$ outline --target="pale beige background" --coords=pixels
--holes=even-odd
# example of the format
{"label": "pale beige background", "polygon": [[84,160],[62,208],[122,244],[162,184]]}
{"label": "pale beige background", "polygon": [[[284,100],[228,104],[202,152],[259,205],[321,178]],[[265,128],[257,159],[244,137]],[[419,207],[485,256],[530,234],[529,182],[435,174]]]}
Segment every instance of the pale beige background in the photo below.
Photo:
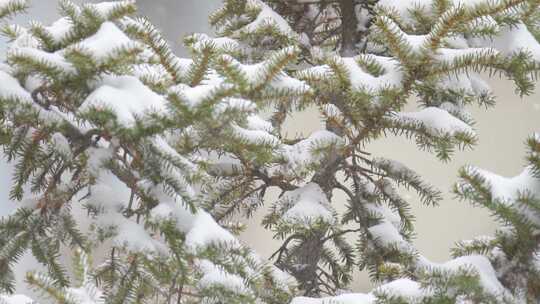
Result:
{"label": "pale beige background", "polygon": [[[473,164],[507,176],[519,174],[524,164],[524,140],[534,131],[540,131],[540,95],[536,94],[522,99],[514,95],[512,86],[508,81],[497,80],[490,82],[498,98],[498,107],[489,111],[476,108],[471,109],[478,122],[477,127],[479,143],[474,150],[458,152],[450,163],[442,163],[426,152],[419,152],[413,143],[403,138],[390,137],[370,144],[366,149],[376,155],[385,156],[399,160],[416,170],[434,185],[445,192],[445,199],[439,207],[428,207],[420,205],[415,198],[411,197],[416,220],[417,236],[415,243],[420,252],[434,261],[445,261],[448,257],[449,249],[456,241],[494,232],[495,224],[485,211],[454,200],[449,191],[456,178],[458,169],[465,164]],[[179,43],[181,35],[191,32],[208,32],[209,28],[206,21],[209,12],[219,6],[219,0],[138,0],[142,13],[148,15],[165,33],[179,52],[184,53]],[[280,244],[271,239],[271,235],[260,226],[260,217],[262,212],[249,222],[249,228],[241,237],[246,243],[251,245],[263,256],[267,256]],[[288,119],[286,131],[290,134],[307,134],[321,125],[317,114],[312,111],[306,111]],[[32,17],[49,22],[55,18],[56,0],[32,0],[33,8],[29,12]],[[7,196],[9,179],[7,175],[10,167],[0,161],[0,205],[0,217],[8,208]],[[354,291],[365,291],[370,287],[364,274],[359,274],[352,287]],[[337,207],[343,204],[344,199],[337,191],[334,201]],[[18,18],[24,22],[28,18]]]}

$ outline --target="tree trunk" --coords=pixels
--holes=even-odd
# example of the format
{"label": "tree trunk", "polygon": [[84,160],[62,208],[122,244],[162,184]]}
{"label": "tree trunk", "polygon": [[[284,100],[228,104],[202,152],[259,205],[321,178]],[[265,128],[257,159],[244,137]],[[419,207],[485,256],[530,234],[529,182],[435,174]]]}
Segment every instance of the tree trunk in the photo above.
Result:
{"label": "tree trunk", "polygon": [[355,11],[355,0],[340,0],[341,20],[341,42],[340,55],[346,57],[350,57],[356,55],[357,53],[356,49],[357,39],[358,22]]}

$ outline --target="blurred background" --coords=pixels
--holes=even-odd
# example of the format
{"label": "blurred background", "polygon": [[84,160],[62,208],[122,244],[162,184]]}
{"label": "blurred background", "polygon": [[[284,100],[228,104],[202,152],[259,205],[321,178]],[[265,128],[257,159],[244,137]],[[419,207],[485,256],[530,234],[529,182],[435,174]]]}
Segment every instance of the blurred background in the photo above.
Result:
{"label": "blurred background", "polygon": [[[449,250],[456,241],[493,233],[496,225],[485,210],[472,207],[466,202],[459,202],[450,192],[452,185],[457,179],[457,172],[460,167],[470,164],[483,168],[504,176],[514,176],[520,173],[525,162],[524,143],[527,137],[535,131],[540,132],[540,93],[522,98],[515,95],[512,83],[504,79],[488,80],[498,100],[498,105],[494,109],[470,108],[477,121],[476,128],[479,140],[478,145],[472,150],[458,151],[450,162],[443,163],[427,152],[419,151],[413,141],[400,137],[390,136],[367,145],[366,150],[376,156],[382,156],[399,160],[418,172],[429,182],[445,193],[445,200],[437,207],[422,206],[416,196],[407,194],[416,216],[416,236],[415,244],[422,254],[435,262],[443,262],[449,258]],[[212,33],[207,21],[208,14],[220,6],[220,0],[138,0],[139,13],[148,17],[166,36],[175,50],[182,56],[189,56],[181,44],[184,35],[195,32]],[[262,210],[247,222],[248,228],[241,236],[245,243],[251,245],[262,257],[268,257],[280,244],[259,224],[264,211]],[[323,126],[316,111],[308,109],[289,118],[285,130],[290,136],[306,134]],[[32,0],[32,7],[26,16],[19,17],[14,20],[23,24],[34,19],[46,24],[54,21],[58,17],[56,9],[57,0]],[[10,167],[0,158],[0,216],[8,214],[17,206],[8,199],[10,183]],[[351,289],[360,292],[369,290],[370,286],[365,273],[359,273]],[[345,203],[345,198],[336,192],[333,203],[338,210]],[[32,263],[23,262],[24,266],[20,268],[20,276]],[[268,193],[268,206],[277,194]],[[3,54],[5,40],[0,42],[0,54]],[[86,1],[79,0],[74,2],[82,3]]]}

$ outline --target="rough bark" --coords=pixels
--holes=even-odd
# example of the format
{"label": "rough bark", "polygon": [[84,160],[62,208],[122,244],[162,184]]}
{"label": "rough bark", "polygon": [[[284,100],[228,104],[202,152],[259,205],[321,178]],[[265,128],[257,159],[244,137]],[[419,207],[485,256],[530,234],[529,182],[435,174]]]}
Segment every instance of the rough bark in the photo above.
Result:
{"label": "rough bark", "polygon": [[356,16],[355,9],[356,5],[355,0],[340,0],[341,22],[341,45],[340,52],[341,56],[348,57],[353,56],[357,54],[356,48],[357,42],[357,37],[358,21]]}

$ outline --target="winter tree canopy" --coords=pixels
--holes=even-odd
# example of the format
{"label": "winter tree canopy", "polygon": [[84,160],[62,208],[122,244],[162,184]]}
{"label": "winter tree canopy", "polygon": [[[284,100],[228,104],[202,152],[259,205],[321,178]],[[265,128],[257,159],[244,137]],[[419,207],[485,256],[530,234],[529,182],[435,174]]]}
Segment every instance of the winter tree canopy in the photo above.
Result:
{"label": "winter tree canopy", "polygon": [[[520,175],[509,179],[470,165],[461,170],[454,191],[457,198],[488,209],[501,224],[496,234],[460,242],[452,252],[453,259],[443,263],[432,262],[413,246],[414,220],[409,199],[400,195],[399,188],[414,190],[425,205],[437,205],[442,193],[404,163],[374,155],[365,145],[389,134],[404,136],[447,163],[456,150],[473,148],[478,139],[468,105],[496,106],[496,99],[480,74],[512,80],[517,95],[529,95],[535,86],[540,66],[540,0],[228,0],[208,19],[218,35],[194,34],[184,38],[192,57],[178,58],[156,27],[136,13],[135,1],[75,4],[68,0],[59,1],[60,19],[50,25],[35,21],[26,26],[11,24],[8,18],[27,9],[26,0],[0,0],[1,33],[10,39],[0,70],[0,143],[6,160],[14,165],[10,196],[21,203],[17,212],[0,220],[0,303],[228,303],[308,304],[443,303],[537,303],[540,297],[540,134],[532,135],[527,139],[528,164]],[[247,219],[264,204],[271,206],[262,224],[283,242],[268,261],[236,237],[243,228],[235,219]],[[286,137],[283,126],[287,116],[308,107],[315,107],[324,121],[324,127],[304,137]],[[14,292],[17,276],[13,267],[29,252],[45,269],[24,274],[26,285],[43,296],[35,299]],[[365,295],[348,290],[354,269],[367,270],[376,287]],[[282,192],[276,201],[264,200],[269,188]],[[405,112],[403,107],[413,101],[417,110]],[[347,201],[336,200],[336,191],[345,193]]]}

